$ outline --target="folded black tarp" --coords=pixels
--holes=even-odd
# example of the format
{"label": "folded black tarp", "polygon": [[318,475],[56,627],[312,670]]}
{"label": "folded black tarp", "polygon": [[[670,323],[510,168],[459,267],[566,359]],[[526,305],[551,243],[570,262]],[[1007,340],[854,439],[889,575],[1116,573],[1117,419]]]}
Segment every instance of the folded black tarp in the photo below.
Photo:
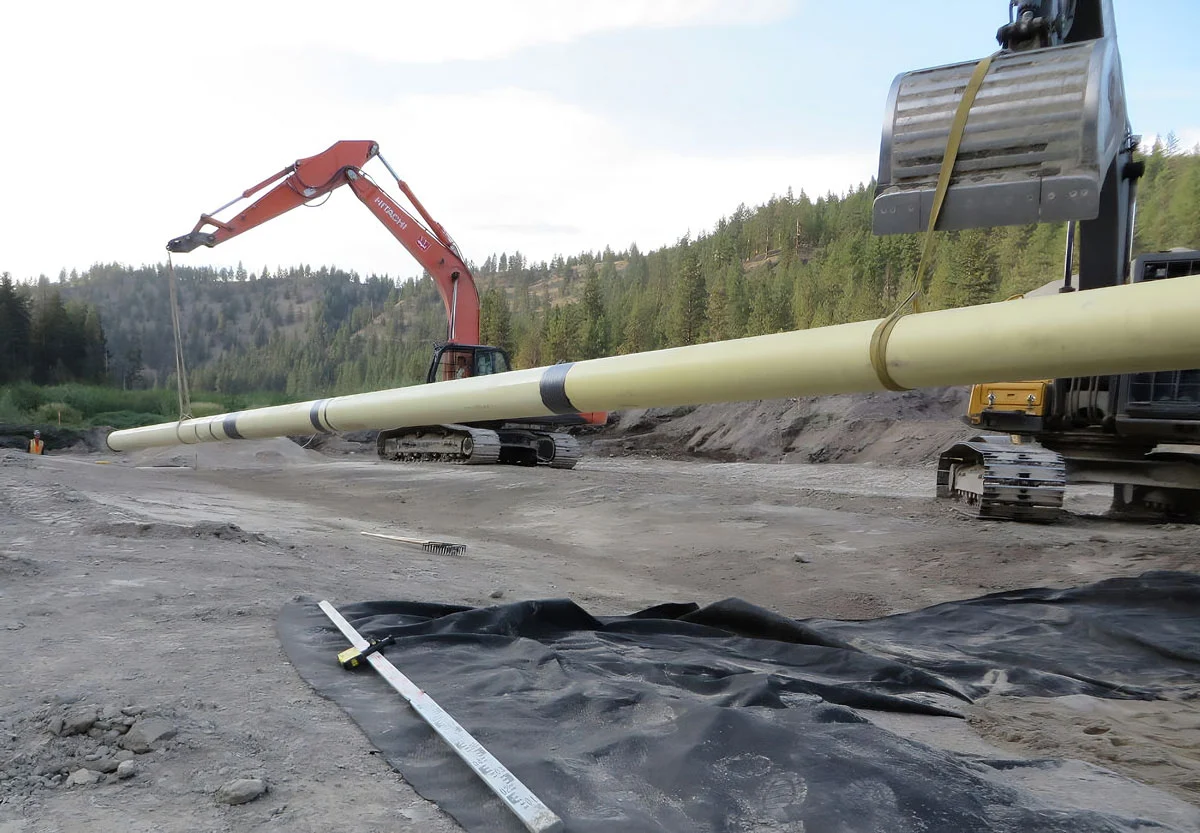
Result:
{"label": "folded black tarp", "polygon": [[[339,611],[367,637],[396,636],[386,656],[449,712],[561,817],[571,833],[875,831],[1012,831],[1128,831],[1167,828],[1135,814],[1079,809],[1078,796],[1054,797],[1021,788],[1013,770],[1057,767],[1056,762],[972,757],[925,745],[880,728],[863,716],[864,710],[947,716],[983,693],[1143,698],[1200,692],[1200,575],[1158,572],[1067,590],[1039,589],[1002,593],[865,622],[796,621],[733,599],[711,605],[669,604],[621,617],[596,617],[567,600],[528,601],[486,608],[388,601],[344,605]],[[521,831],[519,823],[374,671],[342,671],[334,656],[348,644],[313,602],[287,605],[279,619],[280,640],[298,671],[317,691],[339,703],[417,792],[439,804],[469,831]]]}

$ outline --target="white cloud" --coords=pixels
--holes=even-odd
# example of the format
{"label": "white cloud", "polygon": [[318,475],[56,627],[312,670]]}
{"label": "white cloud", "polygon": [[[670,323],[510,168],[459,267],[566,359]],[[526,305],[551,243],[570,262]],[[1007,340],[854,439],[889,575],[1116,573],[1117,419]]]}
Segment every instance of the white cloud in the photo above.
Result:
{"label": "white cloud", "polygon": [[[742,201],[752,204],[784,192],[789,185],[816,195],[844,188],[871,175],[871,159],[831,154],[819,158],[686,156],[649,151],[592,113],[541,94],[513,89],[467,96],[407,96],[373,110],[335,111],[331,123],[347,126],[345,136],[376,138],[389,162],[460,245],[465,256],[479,262],[493,252],[518,250],[538,260],[610,245],[621,248],[635,241],[645,250],[674,242],[682,233],[705,231]],[[420,269],[346,189],[339,189],[326,205],[294,212],[216,248],[181,256],[178,262],[230,264],[242,259],[249,268],[285,263],[334,264],[364,272],[416,275]],[[288,148],[305,157],[324,148],[330,140],[309,127],[303,139],[277,132],[255,136],[256,157],[262,156],[262,144],[274,150],[273,159],[252,171],[234,147],[205,162],[202,174],[171,183],[170,205],[190,204],[191,210],[156,211],[142,222],[154,227],[145,244],[150,259],[168,237],[185,232],[201,210],[210,210],[291,160],[280,156]],[[409,130],[414,114],[452,112],[472,123],[507,124],[506,129],[489,134]],[[399,194],[384,167],[375,161],[366,168],[386,191]]]}
{"label": "white cloud", "polygon": [[1174,129],[1163,133],[1147,133],[1142,135],[1140,149],[1144,152],[1149,153],[1157,140],[1166,144],[1171,133],[1174,134],[1178,150],[1183,151],[1191,151],[1200,147],[1200,127],[1186,127],[1178,129]]}
{"label": "white cloud", "polygon": [[[520,113],[515,122],[528,128],[499,132],[482,144],[467,135],[445,139],[419,134],[407,137],[409,152],[416,159],[435,152],[435,146],[449,147],[456,164],[437,173],[421,172],[431,196],[454,220],[464,251],[480,260],[491,251],[519,249],[538,258],[611,244],[620,248],[635,240],[643,249],[668,244],[690,229],[694,233],[707,229],[741,202],[761,202],[793,185],[797,193],[802,186],[814,195],[844,188],[871,175],[871,159],[831,154],[818,158],[689,156],[649,150],[587,111],[518,89],[486,95],[406,99],[398,108],[445,109],[470,115],[472,121],[503,123],[502,113]],[[538,233],[531,229],[547,224],[561,227]]]}
{"label": "white cloud", "polygon": [[[507,53],[535,42],[562,42],[612,28],[719,24],[767,18],[787,10],[783,0],[743,3],[607,0],[596,2],[380,4],[340,4],[334,20],[325,5],[247,3],[223,15],[172,4],[19,5],[10,10],[0,54],[0,111],[7,116],[0,137],[8,198],[0,203],[0,268],[22,278],[108,261],[135,263],[162,261],[165,241],[190,229],[196,218],[300,157],[315,154],[339,139],[375,138],[390,161],[474,261],[494,252],[519,250],[536,259],[632,242],[649,249],[707,228],[742,200],[753,205],[790,186],[814,194],[843,189],[873,173],[873,160],[830,153],[822,158],[698,157],[654,151],[585,109],[529,91],[506,89],[459,96],[425,96],[412,90],[382,104],[304,84],[308,44],[338,41],[358,50],[422,60]],[[182,256],[188,263],[245,264],[249,268],[304,262],[401,275],[415,274],[419,268],[343,188],[321,208],[300,209],[211,251]],[[375,162],[367,169],[390,191],[386,171]],[[463,129],[461,125],[503,125],[503,129]]]}
{"label": "white cloud", "polygon": [[76,2],[48,4],[26,3],[6,12],[6,30],[17,35],[5,47],[31,57],[48,52],[50,61],[70,61],[82,54],[135,64],[146,54],[174,57],[194,50],[209,62],[210,75],[195,79],[203,85],[221,78],[236,85],[238,78],[229,76],[220,62],[232,56],[289,52],[299,56],[332,50],[394,62],[430,63],[501,58],[538,44],[567,44],[589,35],[626,30],[700,26],[757,24],[783,18],[793,10],[798,0],[567,0],[442,0],[426,3],[398,0],[383,3],[352,0],[335,4],[313,0],[249,0],[234,7],[190,5],[149,0],[114,0],[108,3]]}

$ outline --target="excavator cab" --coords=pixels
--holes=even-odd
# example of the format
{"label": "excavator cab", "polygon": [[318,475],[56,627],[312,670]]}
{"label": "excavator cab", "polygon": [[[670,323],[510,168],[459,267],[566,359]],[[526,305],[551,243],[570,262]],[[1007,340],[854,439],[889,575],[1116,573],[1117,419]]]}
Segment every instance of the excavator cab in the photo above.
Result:
{"label": "excavator cab", "polygon": [[433,357],[426,379],[428,383],[507,372],[512,369],[510,359],[506,351],[498,347],[449,343],[435,344]]}

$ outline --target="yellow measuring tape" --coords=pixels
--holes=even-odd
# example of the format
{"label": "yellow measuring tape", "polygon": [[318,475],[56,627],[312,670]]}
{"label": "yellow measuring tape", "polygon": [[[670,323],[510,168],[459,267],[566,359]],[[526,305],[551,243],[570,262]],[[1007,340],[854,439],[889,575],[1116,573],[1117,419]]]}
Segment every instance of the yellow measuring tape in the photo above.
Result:
{"label": "yellow measuring tape", "polygon": [[899,319],[911,311],[920,312],[919,298],[935,229],[950,181],[971,107],[987,73],[994,55],[989,55],[978,62],[962,96],[952,123],[941,167],[913,290],[893,312],[877,326],[872,336],[870,348],[871,363],[879,379],[886,389],[894,391],[908,390],[893,379],[887,369],[886,349],[891,333]]}

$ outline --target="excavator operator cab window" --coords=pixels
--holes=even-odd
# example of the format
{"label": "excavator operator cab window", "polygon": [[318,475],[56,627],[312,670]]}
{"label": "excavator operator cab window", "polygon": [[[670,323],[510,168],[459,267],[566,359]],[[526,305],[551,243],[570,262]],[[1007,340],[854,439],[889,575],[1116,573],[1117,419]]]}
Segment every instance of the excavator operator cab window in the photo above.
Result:
{"label": "excavator operator cab window", "polygon": [[456,355],[452,366],[453,372],[453,378],[465,378],[473,375],[471,365],[467,355],[461,353]]}
{"label": "excavator operator cab window", "polygon": [[475,361],[475,375],[488,375],[510,371],[506,357],[502,352],[493,350],[481,350],[476,352]]}
{"label": "excavator operator cab window", "polygon": [[431,369],[428,381],[445,381],[484,375],[507,372],[511,369],[507,356],[502,350],[488,347],[472,348],[466,347],[452,348],[441,351],[435,358],[436,365]]}
{"label": "excavator operator cab window", "polygon": [[440,381],[447,381],[475,375],[473,371],[474,363],[473,351],[465,349],[457,350],[452,349],[436,352],[434,359],[434,363],[429,372],[427,381],[431,382]]}

